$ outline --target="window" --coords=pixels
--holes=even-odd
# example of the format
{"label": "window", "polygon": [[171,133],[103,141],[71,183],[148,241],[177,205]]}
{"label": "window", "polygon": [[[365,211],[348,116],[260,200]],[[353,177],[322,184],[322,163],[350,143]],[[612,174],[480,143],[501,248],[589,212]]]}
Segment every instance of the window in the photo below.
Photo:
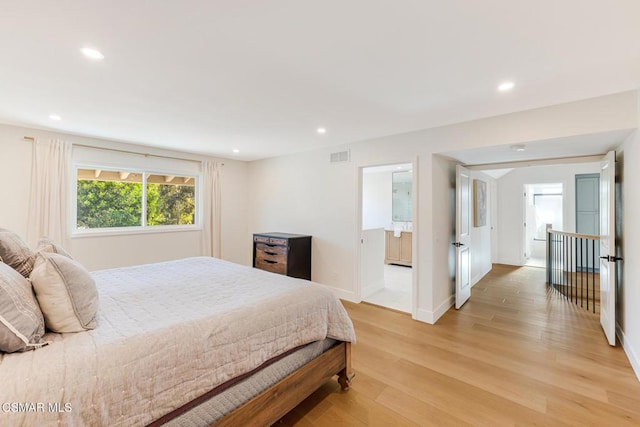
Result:
{"label": "window", "polygon": [[179,177],[168,175],[151,174],[147,176],[146,209],[147,225],[151,226],[164,225],[188,225],[195,224],[195,180],[191,177]]}
{"label": "window", "polygon": [[86,232],[90,230],[140,230],[171,226],[175,228],[193,228],[197,223],[197,176],[177,175],[156,172],[120,169],[102,169],[97,167],[77,166],[75,221],[75,230],[81,232]]}

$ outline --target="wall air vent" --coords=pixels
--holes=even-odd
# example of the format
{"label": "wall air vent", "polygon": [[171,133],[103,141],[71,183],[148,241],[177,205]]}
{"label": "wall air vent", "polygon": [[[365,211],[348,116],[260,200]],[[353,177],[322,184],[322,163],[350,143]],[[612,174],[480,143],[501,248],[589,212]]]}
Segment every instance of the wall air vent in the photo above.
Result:
{"label": "wall air vent", "polygon": [[348,162],[350,159],[350,151],[346,150],[348,151],[335,152],[330,154],[330,161],[331,163],[342,162]]}

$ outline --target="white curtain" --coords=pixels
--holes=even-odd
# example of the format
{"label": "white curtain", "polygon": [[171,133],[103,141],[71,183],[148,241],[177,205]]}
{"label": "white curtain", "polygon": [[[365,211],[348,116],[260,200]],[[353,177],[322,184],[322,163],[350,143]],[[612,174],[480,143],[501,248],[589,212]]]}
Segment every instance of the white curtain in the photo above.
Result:
{"label": "white curtain", "polygon": [[40,237],[46,236],[58,242],[63,246],[67,246],[68,226],[68,199],[71,158],[71,143],[60,140],[41,141],[36,139],[33,144],[32,172],[27,237],[29,244],[34,247]]}
{"label": "white curtain", "polygon": [[202,179],[203,229],[202,251],[204,256],[210,256],[218,258],[222,257],[221,236],[221,198],[220,171],[221,165],[210,161],[204,161],[202,165],[203,169]]}

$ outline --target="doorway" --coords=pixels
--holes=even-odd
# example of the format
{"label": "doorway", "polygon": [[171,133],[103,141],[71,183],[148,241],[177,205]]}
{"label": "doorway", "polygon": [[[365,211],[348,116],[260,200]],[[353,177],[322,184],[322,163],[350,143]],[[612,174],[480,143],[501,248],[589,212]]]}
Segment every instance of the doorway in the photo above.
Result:
{"label": "doorway", "polygon": [[546,230],[549,225],[551,229],[563,231],[564,227],[563,214],[563,183],[540,183],[538,184],[526,184],[524,193],[525,197],[525,216],[524,221],[525,233],[525,260],[524,265],[534,267],[546,267]]}
{"label": "doorway", "polygon": [[367,167],[362,168],[360,250],[360,292],[363,301],[400,311],[413,313],[413,282],[414,208],[414,194],[415,182],[412,163],[407,163]]}

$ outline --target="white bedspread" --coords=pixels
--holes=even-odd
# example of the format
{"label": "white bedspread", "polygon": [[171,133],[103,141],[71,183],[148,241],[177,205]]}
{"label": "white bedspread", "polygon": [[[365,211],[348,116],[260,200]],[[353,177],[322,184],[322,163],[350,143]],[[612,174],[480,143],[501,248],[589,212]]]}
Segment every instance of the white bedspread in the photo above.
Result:
{"label": "white bedspread", "polygon": [[269,359],[294,347],[327,337],[352,342],[355,338],[351,321],[338,299],[329,290],[310,282],[278,275],[211,258],[200,257],[162,263],[93,272],[101,296],[96,330],[72,334],[46,334],[49,346],[26,353],[0,355],[0,425],[17,425],[129,426],[147,424],[224,382],[257,367]]}

